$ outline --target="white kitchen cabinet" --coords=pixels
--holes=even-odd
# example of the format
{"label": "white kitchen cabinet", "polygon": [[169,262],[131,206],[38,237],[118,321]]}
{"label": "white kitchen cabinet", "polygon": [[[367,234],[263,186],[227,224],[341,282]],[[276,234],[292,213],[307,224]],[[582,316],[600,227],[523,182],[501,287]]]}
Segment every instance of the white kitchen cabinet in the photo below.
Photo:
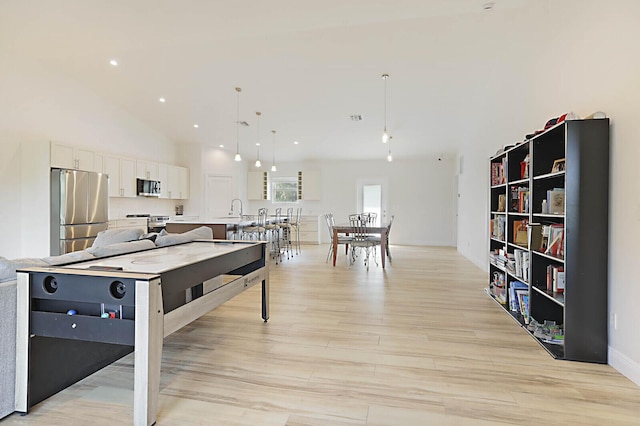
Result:
{"label": "white kitchen cabinet", "polygon": [[136,176],[137,178],[153,180],[158,180],[159,172],[159,167],[158,163],[138,159],[136,162]]}
{"label": "white kitchen cabinet", "polygon": [[104,173],[104,159],[105,155],[101,153],[95,153],[94,170],[95,172],[100,173]]}
{"label": "white kitchen cabinet", "polygon": [[321,200],[321,191],[320,176],[319,172],[315,171],[298,171],[298,199],[303,200]]}
{"label": "white kitchen cabinet", "polygon": [[143,229],[145,233],[148,231],[148,223],[147,218],[130,218],[110,220],[109,219],[108,226],[109,229],[118,228]]}
{"label": "white kitchen cabinet", "polygon": [[269,177],[268,172],[258,171],[249,171],[247,179],[247,196],[248,200],[270,200],[269,181]]}
{"label": "white kitchen cabinet", "polygon": [[165,164],[158,164],[158,179],[160,182],[160,186],[161,190],[159,198],[164,199],[169,199],[169,194],[168,189],[169,187],[168,182],[169,170],[169,165]]}
{"label": "white kitchen cabinet", "polygon": [[158,164],[158,179],[160,182],[160,198],[175,200],[188,200],[190,195],[189,186],[189,169],[185,167],[175,166],[168,164]]}
{"label": "white kitchen cabinet", "polygon": [[177,170],[178,178],[178,189],[177,193],[178,195],[177,199],[189,199],[190,195],[189,176],[189,170],[188,168],[176,166],[178,171]]}
{"label": "white kitchen cabinet", "polygon": [[164,164],[160,164],[158,168],[158,177],[160,182],[161,188],[160,198],[173,199],[187,199],[190,197],[189,182],[189,169],[184,167]]}
{"label": "white kitchen cabinet", "polygon": [[109,156],[105,156],[104,163],[104,172],[109,175],[109,197],[136,197],[135,160],[127,157]]}
{"label": "white kitchen cabinet", "polygon": [[55,168],[72,169],[91,171],[96,171],[95,166],[95,152],[84,148],[76,147],[56,142],[50,142],[50,166]]}
{"label": "white kitchen cabinet", "polygon": [[303,215],[300,219],[300,232],[299,230],[300,240],[301,244],[320,244],[320,216],[316,215]]}

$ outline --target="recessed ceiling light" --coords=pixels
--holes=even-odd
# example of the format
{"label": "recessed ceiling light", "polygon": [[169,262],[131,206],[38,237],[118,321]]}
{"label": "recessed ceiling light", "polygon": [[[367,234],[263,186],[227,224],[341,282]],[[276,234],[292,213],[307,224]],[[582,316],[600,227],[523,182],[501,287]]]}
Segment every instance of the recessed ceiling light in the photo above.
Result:
{"label": "recessed ceiling light", "polygon": [[222,144],[218,146],[221,148],[224,148],[224,145]]}
{"label": "recessed ceiling light", "polygon": [[159,102],[164,103],[166,102],[166,99],[162,97],[160,99],[159,97]]}
{"label": "recessed ceiling light", "polygon": [[300,143],[297,141],[292,142],[296,145],[297,145]]}
{"label": "recessed ceiling light", "polygon": [[193,127],[195,128],[199,128],[199,125],[198,124],[194,124]]}
{"label": "recessed ceiling light", "polygon": [[117,61],[112,59],[109,63],[113,66],[118,66],[118,62]]}
{"label": "recessed ceiling light", "polygon": [[496,3],[491,2],[490,3],[486,3],[483,5],[483,9],[486,11],[492,10],[494,8],[495,4]]}

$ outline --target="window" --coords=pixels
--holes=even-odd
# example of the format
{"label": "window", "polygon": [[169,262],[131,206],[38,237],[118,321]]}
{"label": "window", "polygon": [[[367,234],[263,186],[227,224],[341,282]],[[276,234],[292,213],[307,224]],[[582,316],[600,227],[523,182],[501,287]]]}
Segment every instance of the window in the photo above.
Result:
{"label": "window", "polygon": [[280,178],[273,178],[272,191],[273,196],[272,199],[274,203],[297,203],[298,197],[298,182],[297,178],[293,177],[278,177]]}

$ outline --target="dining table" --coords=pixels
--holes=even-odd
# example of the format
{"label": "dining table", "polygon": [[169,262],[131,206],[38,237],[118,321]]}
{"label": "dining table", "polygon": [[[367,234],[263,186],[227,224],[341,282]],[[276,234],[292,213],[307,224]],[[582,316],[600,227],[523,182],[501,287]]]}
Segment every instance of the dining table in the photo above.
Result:
{"label": "dining table", "polygon": [[[387,255],[391,260],[391,257],[388,246],[387,241],[388,223],[383,222],[378,225],[367,225],[367,232],[370,234],[380,234],[380,248],[382,269],[385,269],[385,260]],[[344,234],[348,235],[349,233],[354,232],[354,228],[347,222],[333,225],[333,238],[332,242],[333,246],[333,266],[337,265],[336,264],[338,245],[338,234]],[[348,250],[348,244],[347,246],[347,252]]]}

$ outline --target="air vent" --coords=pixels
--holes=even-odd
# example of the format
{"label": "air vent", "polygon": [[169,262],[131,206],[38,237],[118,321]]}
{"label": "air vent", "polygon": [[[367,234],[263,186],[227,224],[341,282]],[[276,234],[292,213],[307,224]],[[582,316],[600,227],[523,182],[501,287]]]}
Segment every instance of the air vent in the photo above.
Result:
{"label": "air vent", "polygon": [[358,114],[354,115],[351,115],[350,117],[352,121],[362,121],[363,119],[362,115],[357,115]]}

